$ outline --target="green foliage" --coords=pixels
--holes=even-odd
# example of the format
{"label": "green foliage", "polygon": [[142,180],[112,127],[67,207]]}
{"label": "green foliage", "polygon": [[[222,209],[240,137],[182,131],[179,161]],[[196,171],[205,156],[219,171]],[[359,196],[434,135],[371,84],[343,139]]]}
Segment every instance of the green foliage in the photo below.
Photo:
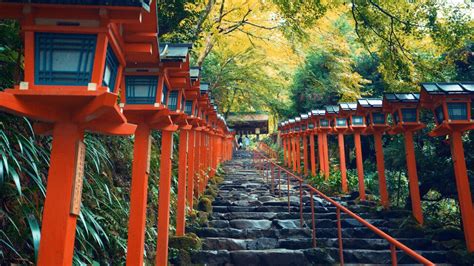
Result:
{"label": "green foliage", "polygon": [[209,55],[204,63],[202,75],[204,80],[211,83],[212,94],[218,104],[220,110],[226,117],[231,112],[253,111],[257,110],[261,111],[271,109],[274,113],[278,113],[282,107],[282,100],[277,96],[281,94],[281,83],[273,78],[260,74],[265,72],[267,68],[273,66],[271,61],[264,65],[259,62],[265,60],[265,54],[254,49],[246,49],[248,50],[235,52],[230,50],[225,52],[215,52]]}
{"label": "green foliage", "polygon": [[22,48],[22,43],[20,34],[18,34],[19,29],[19,25],[17,22],[10,20],[0,20],[0,91],[6,88],[10,88],[14,85],[15,81],[18,81],[21,75],[21,68],[22,58],[21,54]]}
{"label": "green foliage", "polygon": [[157,1],[158,9],[158,20],[160,41],[173,42],[192,42],[196,40],[197,36],[195,30],[195,24],[201,12],[200,11],[189,7],[196,1],[186,0],[174,0],[172,1]]}
{"label": "green foliage", "polygon": [[335,104],[339,101],[351,101],[361,97],[361,89],[364,84],[369,83],[360,74],[354,71],[355,59],[352,44],[348,41],[351,35],[347,28],[350,27],[346,19],[342,17],[329,26],[334,30],[333,35],[325,35],[321,36],[321,40],[313,46],[306,57],[304,64],[295,73],[291,90],[291,98],[294,104],[293,108],[296,113],[304,113],[316,108],[324,107],[324,105]]}
{"label": "green foliage", "polygon": [[330,6],[326,1],[316,0],[297,0],[293,1],[281,0],[271,0],[278,7],[279,13],[285,34],[289,39],[307,37],[306,29],[314,25],[317,20],[322,17]]}

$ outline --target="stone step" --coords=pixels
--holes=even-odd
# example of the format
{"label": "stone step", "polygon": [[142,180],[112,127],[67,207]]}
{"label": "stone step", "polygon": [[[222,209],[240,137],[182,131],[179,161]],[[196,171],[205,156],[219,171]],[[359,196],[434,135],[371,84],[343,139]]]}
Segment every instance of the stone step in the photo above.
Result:
{"label": "stone step", "polygon": [[[285,225],[293,227],[293,225],[300,226],[300,222],[299,215],[294,215],[286,217],[278,213],[262,212],[241,212],[239,213],[226,213],[218,218],[216,220],[217,215],[212,215],[213,219],[209,221],[209,226],[219,228],[232,227],[238,221],[244,220],[255,221],[267,220],[274,223],[272,224],[284,227]],[[380,219],[366,219],[369,223],[379,228],[383,228],[392,232],[395,232],[402,237],[399,232],[399,225],[394,222],[392,223],[388,221]],[[337,221],[334,219],[316,218],[315,222],[315,226],[317,229],[322,228],[337,228]],[[341,224],[342,228],[365,228],[367,227],[356,220],[348,218],[349,219],[342,219]],[[308,216],[310,215],[304,215],[306,219],[303,219],[303,223],[308,227],[312,227],[312,221]],[[288,224],[290,220],[292,224]],[[413,235],[412,231],[409,235]]]}
{"label": "stone step", "polygon": [[[225,228],[207,228],[189,229],[200,237],[226,237],[243,239],[248,238],[268,237],[285,238],[287,237],[296,238],[312,237],[312,231],[309,227],[301,228],[280,228],[270,225],[267,223],[261,223],[257,224],[264,229],[256,229],[257,225],[249,229],[237,228],[232,226]],[[380,237],[369,229],[361,227],[359,228],[342,228],[342,234],[343,238],[372,238],[379,239]],[[316,235],[319,238],[337,238],[337,228],[317,228]],[[385,228],[384,228],[380,228],[381,230],[391,232]],[[423,236],[416,236],[417,238]]]}
{"label": "stone step", "polygon": [[[286,229],[278,229],[274,228],[265,230],[251,229],[224,228],[223,228],[189,228],[188,232],[192,232],[199,236],[200,238],[215,237],[233,238],[240,239],[254,239],[263,237],[274,238],[308,238],[312,236],[312,231],[308,228]],[[323,235],[320,236],[323,237]]]}
{"label": "stone step", "polygon": [[[390,250],[376,250],[354,249],[344,249],[343,254],[345,264],[349,263],[366,264],[388,265],[391,264],[391,254]],[[303,251],[308,262],[312,262],[318,264],[322,264],[339,262],[339,248],[317,248],[315,249],[306,249]],[[441,263],[447,263],[447,253],[443,251],[420,251],[414,250],[419,254],[432,261],[438,264]],[[420,264],[418,263],[403,251],[397,250],[397,260],[399,264]]]}
{"label": "stone step", "polygon": [[237,266],[242,265],[248,266],[259,265],[308,265],[303,251],[280,249],[270,249],[268,250],[239,250],[235,251],[219,250],[206,251],[206,250],[196,252],[192,254],[192,262],[196,264],[206,263],[208,265],[229,265],[229,264]]}
{"label": "stone step", "polygon": [[[311,208],[311,195],[304,189],[300,200],[300,186],[299,182],[283,173],[278,177],[275,170],[273,181],[269,171],[265,171],[265,176],[255,169],[252,159],[252,154],[248,152],[237,152],[237,159],[225,164],[223,168],[226,173],[225,181],[220,184],[218,194],[213,203],[213,211],[209,219],[208,228],[189,228],[188,232],[195,232],[203,241],[203,250],[194,252],[192,256],[192,263],[210,265],[324,265],[339,263],[339,244],[337,230],[336,207],[316,195],[312,197],[315,207]],[[426,238],[420,227],[409,230],[400,230],[399,226],[412,216],[410,210],[392,208],[385,211],[377,210],[378,203],[371,201],[358,202],[358,192],[331,198],[336,201],[383,231],[398,239],[404,244],[437,263],[444,263],[449,259],[443,243]],[[370,264],[385,265],[391,263],[390,245],[384,240],[349,215],[341,211],[341,221],[345,264]],[[312,248],[312,209],[315,213],[317,248]],[[398,263],[416,264],[406,254],[397,250]],[[300,203],[303,207],[303,228],[300,224]],[[290,207],[288,211],[288,194],[290,198]]]}
{"label": "stone step", "polygon": [[[325,265],[339,263],[339,256],[338,249],[329,248],[316,248],[314,249],[293,250],[283,249],[253,250],[235,250],[231,251],[225,250],[206,250],[196,251],[192,253],[192,262],[196,264],[217,265],[234,265],[238,266],[267,265]],[[380,250],[362,250],[350,249],[343,251],[344,260],[345,264],[349,263],[359,264],[387,265],[391,263],[391,255],[390,251]],[[447,257],[445,252],[435,251],[419,251],[421,255],[438,263],[447,263]],[[418,264],[413,259],[401,251],[397,251],[397,260],[399,264]]]}
{"label": "stone step", "polygon": [[[218,250],[222,249],[229,250],[259,250],[280,248],[289,249],[307,249],[312,248],[312,238],[280,239],[264,237],[253,239],[241,239],[221,237],[210,237],[208,238],[203,238],[203,249],[210,250]],[[390,250],[390,244],[384,239],[360,238],[343,238],[343,245],[344,249],[382,250]],[[437,243],[423,238],[403,238],[398,240],[405,245],[415,250],[432,251],[441,250]],[[337,238],[316,238],[317,247],[334,248],[338,248],[339,243]]]}
{"label": "stone step", "polygon": [[[288,206],[277,206],[255,205],[259,203],[250,203],[254,206],[224,205],[213,205],[213,212],[219,212],[223,213],[232,212],[269,212],[288,213]],[[328,208],[324,207],[315,207],[315,211],[316,215],[323,213],[327,213],[330,212],[334,213],[337,211],[332,207]],[[295,205],[290,205],[290,213],[299,213],[300,211],[299,205],[293,204]],[[311,213],[311,207],[303,207],[303,213]]]}

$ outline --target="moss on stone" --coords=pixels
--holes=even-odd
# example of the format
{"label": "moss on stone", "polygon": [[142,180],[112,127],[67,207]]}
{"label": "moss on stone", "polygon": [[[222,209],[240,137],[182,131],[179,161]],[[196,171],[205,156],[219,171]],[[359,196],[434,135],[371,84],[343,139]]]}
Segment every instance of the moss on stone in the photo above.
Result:
{"label": "moss on stone", "polygon": [[446,241],[455,239],[459,240],[464,239],[464,235],[461,229],[458,228],[453,226],[447,226],[442,228],[438,229],[433,232],[433,239],[439,241]]}
{"label": "moss on stone", "polygon": [[201,227],[208,227],[209,223],[208,221],[209,213],[203,211],[199,211],[197,215],[197,218],[196,223]]}
{"label": "moss on stone", "polygon": [[186,234],[188,235],[180,236],[171,236],[169,239],[169,247],[172,248],[182,250],[193,250],[200,249],[202,245],[201,240],[194,234]]}
{"label": "moss on stone", "polygon": [[210,196],[213,198],[211,199],[215,199],[218,193],[218,190],[216,186],[209,186],[207,190],[205,191],[205,195]]}
{"label": "moss on stone", "polygon": [[190,251],[194,250],[198,250],[202,248],[202,243],[200,239],[195,233],[189,233],[183,236],[172,236],[169,238],[169,242],[170,254],[170,260],[172,264],[177,265],[191,265],[192,263]]}
{"label": "moss on stone", "polygon": [[212,199],[206,196],[202,196],[199,200],[199,202],[197,208],[200,212],[201,211],[209,213],[213,212],[212,211]]}

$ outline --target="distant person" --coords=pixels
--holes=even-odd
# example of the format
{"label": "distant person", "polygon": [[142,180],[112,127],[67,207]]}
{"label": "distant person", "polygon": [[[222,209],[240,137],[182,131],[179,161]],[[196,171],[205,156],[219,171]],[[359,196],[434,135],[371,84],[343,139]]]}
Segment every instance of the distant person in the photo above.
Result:
{"label": "distant person", "polygon": [[249,147],[250,145],[250,140],[247,135],[245,136],[243,142],[244,140],[244,148],[246,151]]}
{"label": "distant person", "polygon": [[239,150],[242,149],[242,142],[243,144],[242,139],[242,135],[239,135],[238,142],[238,148]]}

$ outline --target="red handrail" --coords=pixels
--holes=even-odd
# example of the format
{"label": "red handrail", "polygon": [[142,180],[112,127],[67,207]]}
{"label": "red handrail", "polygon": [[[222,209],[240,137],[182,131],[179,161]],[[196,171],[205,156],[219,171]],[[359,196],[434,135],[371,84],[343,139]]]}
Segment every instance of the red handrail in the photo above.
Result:
{"label": "red handrail", "polygon": [[[281,191],[280,180],[281,171],[288,173],[288,210],[290,213],[290,199],[289,186],[290,176],[297,180],[300,185],[300,212],[301,226],[303,218],[302,207],[302,183],[304,187],[309,190],[311,197],[312,214],[313,246],[316,247],[316,239],[313,194],[315,193],[336,207],[336,211],[338,231],[339,251],[341,265],[344,264],[342,240],[342,233],[340,211],[342,211],[358,221],[363,225],[390,243],[390,248],[392,261],[392,265],[397,265],[397,261],[396,250],[397,248],[403,251],[416,261],[425,265],[435,265],[434,263],[417,253],[417,252],[406,246],[378,228],[329,197],[312,186],[305,183],[303,179],[278,164],[274,161],[272,159],[276,159],[276,156],[273,158],[270,158],[255,150],[253,160],[261,159],[265,162],[269,162],[272,167],[270,171],[273,183],[273,169],[278,168],[279,191]],[[265,176],[265,169],[266,163],[263,163],[256,168],[261,171],[262,175]],[[267,145],[264,149],[270,149]],[[271,153],[273,156],[277,153]]]}

